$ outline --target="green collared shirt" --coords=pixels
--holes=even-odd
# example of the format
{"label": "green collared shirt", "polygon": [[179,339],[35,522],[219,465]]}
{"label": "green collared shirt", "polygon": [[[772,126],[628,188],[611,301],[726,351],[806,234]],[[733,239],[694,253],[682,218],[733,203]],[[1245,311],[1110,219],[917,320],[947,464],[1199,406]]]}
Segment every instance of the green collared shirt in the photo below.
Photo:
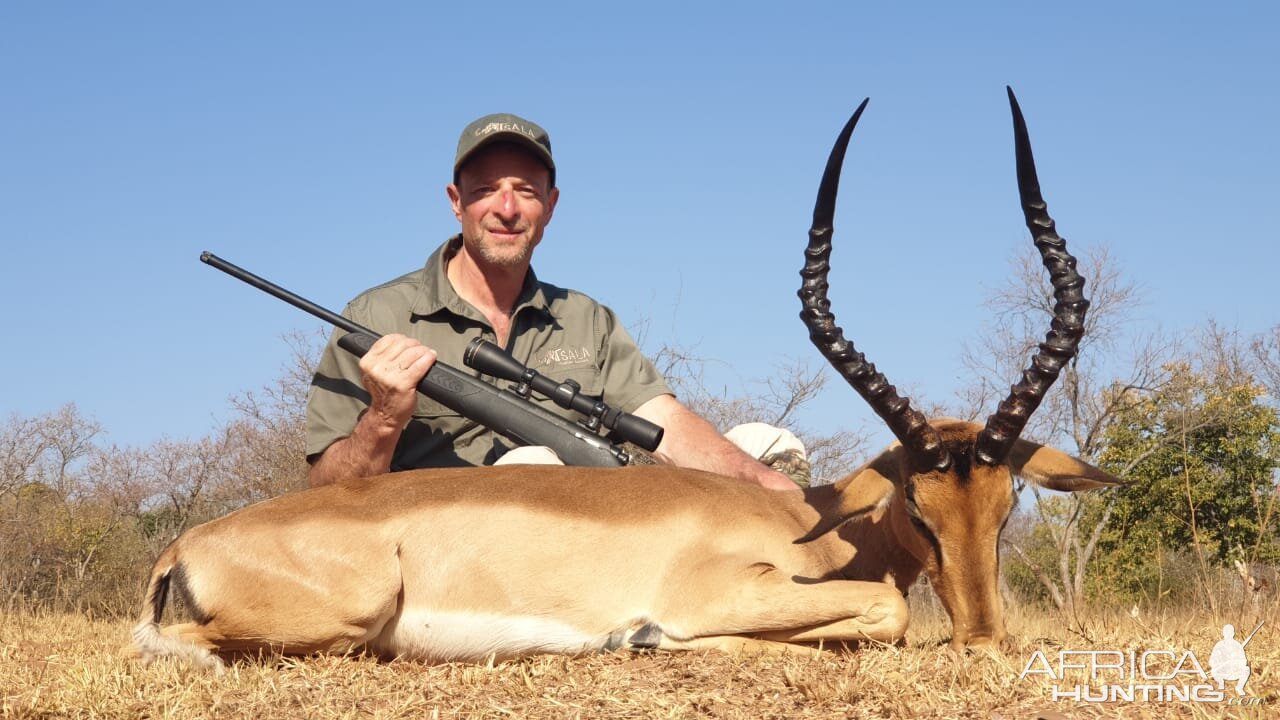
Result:
{"label": "green collared shirt", "polygon": [[[663,378],[643,354],[612,311],[583,294],[538,281],[531,267],[512,315],[512,325],[506,348],[516,359],[555,381],[576,380],[584,394],[601,396],[610,406],[630,413],[651,398],[672,392]],[[483,315],[456,293],[445,272],[447,263],[461,246],[461,237],[456,235],[434,252],[424,267],[357,296],[344,310],[344,316],[381,334],[402,333],[437,351],[438,360],[496,385],[493,379],[476,373],[462,363],[463,351],[476,336],[496,343],[495,332]],[[392,471],[416,468],[491,464],[512,447],[511,442],[419,393],[416,411],[398,442],[391,465]],[[350,435],[371,400],[362,383],[357,358],[335,345],[344,331],[336,331],[323,353],[309,393],[306,424],[306,453],[311,461],[333,443]],[[535,395],[535,401],[546,409],[576,421],[575,414]]]}

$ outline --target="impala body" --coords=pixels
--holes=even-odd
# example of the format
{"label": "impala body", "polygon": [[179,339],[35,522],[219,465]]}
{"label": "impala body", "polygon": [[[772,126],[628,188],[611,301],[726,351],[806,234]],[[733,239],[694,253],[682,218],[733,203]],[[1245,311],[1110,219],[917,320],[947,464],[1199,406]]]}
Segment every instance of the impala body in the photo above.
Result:
{"label": "impala body", "polygon": [[[623,647],[796,649],[818,643],[900,640],[908,627],[904,592],[925,572],[953,622],[953,647],[997,643],[1005,637],[1003,606],[998,591],[998,539],[1014,504],[1013,475],[1051,489],[1072,491],[1118,484],[1120,480],[1062,452],[1019,439],[1023,427],[1078,346],[1088,305],[1082,294],[1083,283],[1040,195],[1025,125],[1011,91],[1020,196],[1026,221],[1052,278],[1056,303],[1051,329],[1021,379],[984,425],[945,419],[928,421],[843,337],[826,300],[835,198],[845,150],[866,102],[852,115],[833,148],[818,194],[802,278],[802,317],[817,348],[891,429],[899,441],[836,484],[783,494],[715,475],[668,467],[612,469],[528,466],[416,471],[352,481],[275,498],[194,528],[166,548],[154,567],[133,644],[141,656],[183,655],[219,666],[218,656],[234,652],[369,652],[439,661],[513,657],[542,652],[574,653]],[[159,628],[168,593],[183,597],[192,622]]]}
{"label": "impala body", "polygon": [[[894,586],[879,582],[830,581],[852,556],[852,548],[832,532],[810,543],[793,543],[820,521],[819,513],[796,493],[780,493],[715,475],[659,466],[610,469],[511,465],[487,468],[413,471],[354,481],[273,498],[188,531],[160,556],[135,641],[145,655],[276,651],[288,653],[367,651],[434,661],[499,659],[543,652],[575,653],[634,645],[668,648],[751,646],[751,638],[789,642],[899,639],[906,630],[907,614],[903,598]],[[165,591],[182,596],[193,621],[157,631]]]}

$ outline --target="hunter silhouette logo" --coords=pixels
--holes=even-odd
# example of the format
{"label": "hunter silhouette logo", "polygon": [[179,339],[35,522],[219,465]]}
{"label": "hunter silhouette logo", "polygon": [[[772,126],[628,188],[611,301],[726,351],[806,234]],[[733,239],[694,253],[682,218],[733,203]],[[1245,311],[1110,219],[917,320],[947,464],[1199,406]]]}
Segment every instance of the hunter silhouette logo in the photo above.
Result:
{"label": "hunter silhouette logo", "polygon": [[1245,684],[1249,678],[1251,671],[1244,648],[1263,625],[1261,622],[1243,642],[1235,640],[1235,629],[1232,624],[1223,625],[1223,638],[1214,646],[1209,659],[1211,677],[1217,681],[1219,690],[1225,689],[1225,681],[1234,681],[1237,696],[1243,696]]}
{"label": "hunter silhouette logo", "polygon": [[[1225,703],[1233,705],[1259,705],[1267,703],[1265,699],[1245,696],[1245,686],[1252,672],[1245,648],[1264,623],[1260,622],[1242,642],[1235,639],[1235,627],[1229,624],[1223,626],[1221,639],[1214,646],[1209,656],[1208,672],[1193,651],[1165,649],[1129,650],[1060,650],[1054,660],[1038,649],[1034,652],[1018,679],[1032,675],[1042,675],[1052,682],[1051,695],[1052,700],[1072,700],[1078,702],[1190,702]],[[1234,683],[1234,696],[1225,689],[1228,682]]]}

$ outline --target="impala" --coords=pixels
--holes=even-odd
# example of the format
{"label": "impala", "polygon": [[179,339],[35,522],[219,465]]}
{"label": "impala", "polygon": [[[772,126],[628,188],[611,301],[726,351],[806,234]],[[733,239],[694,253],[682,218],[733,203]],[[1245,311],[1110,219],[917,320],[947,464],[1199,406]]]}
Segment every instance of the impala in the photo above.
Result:
{"label": "impala", "polygon": [[[803,319],[822,354],[885,421],[899,441],[836,484],[783,494],[712,474],[661,466],[610,469],[519,465],[412,471],[350,481],[270,499],[187,531],[162,553],[152,571],[141,617],[133,633],[135,652],[146,658],[177,654],[219,668],[223,657],[240,653],[364,652],[432,661],[503,659],[544,652],[577,653],[619,648],[808,650],[812,645],[902,640],[908,623],[904,592],[924,571],[953,621],[953,647],[999,642],[1005,635],[998,581],[998,537],[1014,504],[1013,475],[1059,491],[1115,485],[1118,479],[1059,451],[1017,438],[1026,422],[1078,345],[1086,306],[1078,273],[1041,200],[1024,123],[1011,91],[1019,185],[1026,220],[1053,280],[1057,302],[1052,328],[1021,381],[984,425],[948,420],[926,421],[843,337],[826,300],[832,222],[840,168],[865,100],[846,124],[831,153],[819,191],[802,278]],[[191,621],[160,628],[162,613],[170,593],[182,598]]]}

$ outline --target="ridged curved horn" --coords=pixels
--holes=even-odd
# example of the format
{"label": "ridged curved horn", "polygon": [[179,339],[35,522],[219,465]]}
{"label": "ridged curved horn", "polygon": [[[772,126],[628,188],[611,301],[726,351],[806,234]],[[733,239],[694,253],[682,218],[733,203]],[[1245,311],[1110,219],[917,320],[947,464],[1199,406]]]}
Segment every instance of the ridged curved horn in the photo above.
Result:
{"label": "ridged curved horn", "polygon": [[836,325],[827,296],[834,211],[841,169],[851,135],[868,102],[868,97],[855,111],[838,137],[829,157],[816,200],[804,267],[801,271],[802,286],[798,293],[803,306],[800,316],[810,332],[810,339],[832,366],[868,403],[906,448],[917,471],[944,470],[950,466],[950,456],[943,446],[940,438],[921,413],[911,408],[909,400],[898,396],[895,388],[844,337],[843,330]]}
{"label": "ridged curved horn", "polygon": [[1023,429],[1064,366],[1075,356],[1084,328],[1084,319],[1089,303],[1083,296],[1084,279],[1076,272],[1076,259],[1067,252],[1065,240],[1058,235],[1041,194],[1025,121],[1012,89],[1007,87],[1014,125],[1018,184],[1025,220],[1051,278],[1055,301],[1051,328],[1019,382],[1013,386],[1008,397],[988,419],[975,444],[975,457],[978,462],[991,466],[1003,462]]}

